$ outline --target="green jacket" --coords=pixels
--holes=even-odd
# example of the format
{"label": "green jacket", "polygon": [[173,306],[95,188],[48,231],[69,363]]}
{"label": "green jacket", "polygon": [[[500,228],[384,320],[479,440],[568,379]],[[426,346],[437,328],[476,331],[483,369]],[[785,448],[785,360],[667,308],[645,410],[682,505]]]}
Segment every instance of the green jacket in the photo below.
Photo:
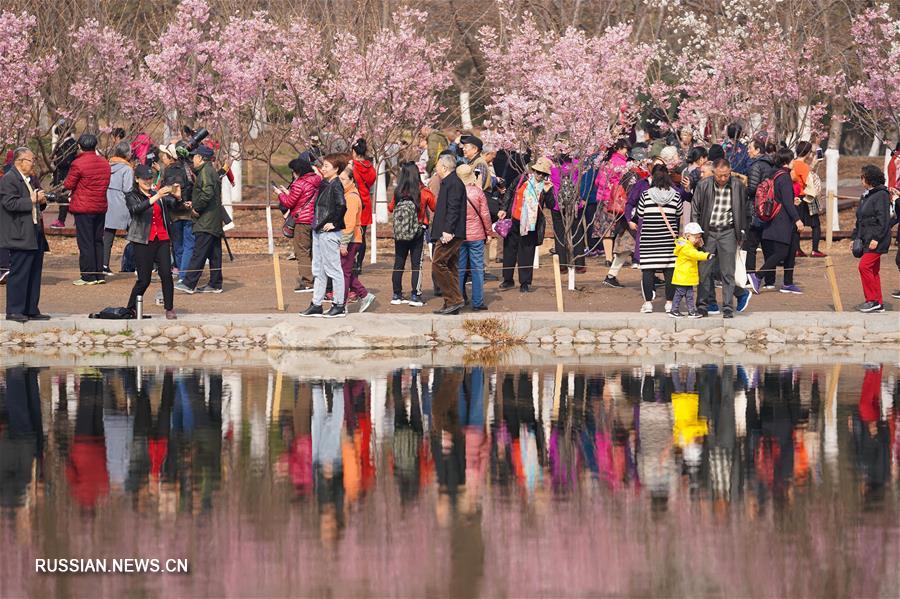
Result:
{"label": "green jacket", "polygon": [[191,198],[193,210],[200,216],[193,217],[193,233],[201,232],[219,237],[223,236],[223,209],[221,195],[221,181],[215,168],[211,162],[205,162],[197,173]]}

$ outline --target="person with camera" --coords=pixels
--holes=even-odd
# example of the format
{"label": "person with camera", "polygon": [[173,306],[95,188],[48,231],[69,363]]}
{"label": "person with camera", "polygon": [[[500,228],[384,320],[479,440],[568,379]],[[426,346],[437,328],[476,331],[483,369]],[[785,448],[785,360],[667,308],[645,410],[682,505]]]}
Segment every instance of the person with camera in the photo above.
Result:
{"label": "person with camera", "polygon": [[[52,168],[51,191],[61,186],[67,177],[72,164],[76,157],[78,146],[74,136],[74,127],[71,122],[61,118],[56,125],[58,140],[51,155]],[[57,219],[48,226],[53,229],[60,229],[65,227],[65,223],[69,211],[68,198],[67,194],[59,194],[58,203],[59,210]]]}
{"label": "person with camera", "polygon": [[852,236],[853,242],[852,248],[854,256],[860,259],[858,268],[866,301],[857,310],[865,313],[884,312],[880,275],[881,255],[889,253],[891,241],[891,219],[890,210],[891,198],[885,183],[885,176],[882,170],[872,164],[862,167],[861,180],[866,190],[862,196],[856,211],[856,221]]}
{"label": "person with camera", "polygon": [[81,277],[72,283],[78,286],[100,284],[106,283],[103,272],[104,234],[106,213],[108,208],[107,193],[111,176],[111,166],[96,150],[98,142],[96,135],[85,133],[78,138],[78,155],[72,163],[69,173],[63,184],[65,188],[72,192],[68,210],[75,216],[76,236],[79,253],[79,262]]}
{"label": "person with camera", "polygon": [[169,213],[172,220],[170,232],[174,258],[174,271],[180,281],[183,277],[182,271],[187,271],[194,247],[195,241],[193,231],[192,210],[191,197],[193,185],[187,171],[187,164],[178,156],[178,148],[174,143],[164,146],[159,146],[159,158],[162,166],[161,173],[161,185],[166,186],[178,185],[181,190],[181,196],[182,202],[173,206]]}
{"label": "person with camera", "polygon": [[110,162],[111,174],[109,186],[106,193],[108,207],[105,217],[103,243],[104,250],[103,259],[103,271],[105,275],[112,275],[110,265],[112,248],[117,230],[127,230],[130,220],[130,216],[125,200],[125,196],[134,186],[134,179],[133,172],[129,159],[131,155],[131,148],[127,142],[121,141],[115,147]]}
{"label": "person with camera", "polygon": [[166,319],[176,319],[174,308],[174,288],[171,267],[170,217],[168,212],[181,201],[181,188],[177,185],[166,185],[161,187],[154,193],[152,189],[154,174],[151,168],[140,163],[134,170],[134,186],[125,199],[131,219],[128,229],[127,238],[134,246],[137,280],[131,292],[127,307],[135,315],[137,307],[137,297],[145,295],[150,284],[155,263],[159,265],[158,271],[162,288]]}
{"label": "person with camera", "polygon": [[10,251],[10,266],[6,302],[6,320],[22,323],[32,320],[48,320],[49,316],[42,314],[39,309],[43,256],[49,249],[43,230],[42,211],[46,204],[45,194],[39,187],[39,181],[33,176],[35,159],[34,153],[26,147],[19,147],[13,153],[13,166],[0,180],[0,247]]}
{"label": "person with camera", "polygon": [[[223,209],[221,197],[221,179],[213,163],[214,151],[209,146],[201,145],[190,153],[193,168],[196,174],[191,198],[193,229],[195,241],[194,249],[186,272],[181,272],[182,280],[174,286],[178,291],[190,294],[197,292],[206,293],[222,293],[222,265]],[[198,289],[196,288],[207,259],[209,263],[210,274],[208,284]]]}

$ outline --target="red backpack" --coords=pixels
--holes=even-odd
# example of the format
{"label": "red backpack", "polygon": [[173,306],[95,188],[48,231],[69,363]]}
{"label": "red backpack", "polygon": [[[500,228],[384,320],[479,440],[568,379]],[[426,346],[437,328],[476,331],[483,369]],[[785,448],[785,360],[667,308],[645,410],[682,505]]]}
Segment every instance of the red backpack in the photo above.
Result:
{"label": "red backpack", "polygon": [[775,182],[778,176],[786,174],[783,170],[779,170],[772,177],[765,180],[757,187],[754,206],[757,217],[763,222],[767,223],[772,221],[778,214],[781,210],[782,206],[780,202],[775,199]]}

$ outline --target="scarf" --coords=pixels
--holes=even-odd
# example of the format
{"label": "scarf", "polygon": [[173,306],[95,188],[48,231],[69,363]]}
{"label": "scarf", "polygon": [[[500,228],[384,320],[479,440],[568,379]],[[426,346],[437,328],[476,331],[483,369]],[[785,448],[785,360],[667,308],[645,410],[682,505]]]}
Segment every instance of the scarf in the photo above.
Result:
{"label": "scarf", "polygon": [[527,183],[524,185],[523,196],[522,211],[520,221],[520,235],[524,236],[535,230],[539,209],[539,200],[542,188],[538,186],[534,177],[529,176]]}

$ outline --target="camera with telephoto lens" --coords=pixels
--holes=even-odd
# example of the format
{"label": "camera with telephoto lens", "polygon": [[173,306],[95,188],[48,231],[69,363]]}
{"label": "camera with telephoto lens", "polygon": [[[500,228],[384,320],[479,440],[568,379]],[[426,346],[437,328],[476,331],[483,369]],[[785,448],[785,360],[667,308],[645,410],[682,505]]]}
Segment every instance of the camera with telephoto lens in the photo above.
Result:
{"label": "camera with telephoto lens", "polygon": [[68,201],[69,195],[69,191],[64,191],[60,192],[45,192],[45,198],[48,203],[64,203]]}
{"label": "camera with telephoto lens", "polygon": [[208,137],[209,133],[207,129],[201,127],[201,128],[193,132],[189,140],[183,145],[178,145],[176,149],[179,158],[186,159],[190,153],[197,149],[204,139]]}

